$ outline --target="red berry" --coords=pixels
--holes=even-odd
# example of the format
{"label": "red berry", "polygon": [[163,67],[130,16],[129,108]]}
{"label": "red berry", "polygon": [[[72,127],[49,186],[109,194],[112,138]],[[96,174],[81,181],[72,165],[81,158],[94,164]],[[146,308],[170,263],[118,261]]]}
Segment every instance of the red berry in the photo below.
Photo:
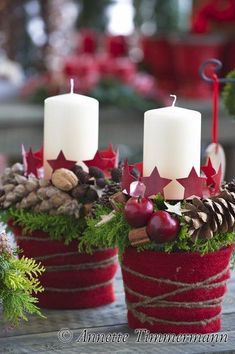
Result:
{"label": "red berry", "polygon": [[157,243],[161,243],[168,242],[172,240],[176,237],[178,233],[180,228],[180,224],[178,219],[167,212],[165,211],[158,211],[153,214],[152,215],[150,219],[146,229],[147,233],[151,240]]}
{"label": "red berry", "polygon": [[152,202],[149,198],[131,197],[127,202],[124,209],[124,215],[128,223],[133,227],[140,227],[145,226],[148,222],[153,212],[154,207]]}

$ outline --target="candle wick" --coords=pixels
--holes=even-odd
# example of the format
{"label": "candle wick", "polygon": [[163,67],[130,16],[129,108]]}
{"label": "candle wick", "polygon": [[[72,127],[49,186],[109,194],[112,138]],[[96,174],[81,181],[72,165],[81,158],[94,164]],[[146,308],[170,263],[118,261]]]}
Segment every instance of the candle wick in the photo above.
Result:
{"label": "candle wick", "polygon": [[172,107],[174,107],[176,102],[177,96],[172,94],[170,94],[170,97],[173,97],[174,99],[172,103]]}
{"label": "candle wick", "polygon": [[74,92],[74,79],[72,78],[70,78],[70,93],[73,94]]}

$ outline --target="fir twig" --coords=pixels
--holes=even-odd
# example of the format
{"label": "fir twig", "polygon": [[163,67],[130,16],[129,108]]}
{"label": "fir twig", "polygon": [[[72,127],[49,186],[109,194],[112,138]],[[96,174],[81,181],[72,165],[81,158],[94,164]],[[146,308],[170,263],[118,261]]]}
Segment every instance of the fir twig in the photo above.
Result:
{"label": "fir twig", "polygon": [[2,303],[4,318],[14,324],[17,324],[20,319],[28,320],[27,314],[35,314],[44,317],[41,313],[37,305],[38,299],[32,294],[44,291],[42,286],[40,285],[38,277],[43,273],[45,269],[40,263],[38,265],[34,260],[23,257],[19,259],[14,256],[13,257],[6,254],[0,254],[0,299]]}
{"label": "fir twig", "polygon": [[86,226],[85,220],[83,219],[76,220],[75,218],[65,215],[49,215],[45,213],[39,213],[37,214],[27,210],[23,209],[17,209],[11,208],[6,211],[0,214],[0,220],[6,224],[11,219],[15,225],[22,227],[24,234],[30,233],[34,231],[39,230],[43,231],[49,234],[50,238],[53,240],[62,240],[65,244],[69,244],[73,239],[78,239],[79,235],[83,232]]}

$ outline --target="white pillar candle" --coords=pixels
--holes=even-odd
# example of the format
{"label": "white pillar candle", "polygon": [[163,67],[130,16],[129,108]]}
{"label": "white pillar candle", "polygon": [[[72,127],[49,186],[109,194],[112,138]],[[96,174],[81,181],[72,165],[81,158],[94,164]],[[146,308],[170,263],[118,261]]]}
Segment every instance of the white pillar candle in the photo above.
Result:
{"label": "white pillar candle", "polygon": [[45,178],[50,178],[52,170],[47,161],[51,159],[56,159],[61,149],[68,160],[75,160],[78,164],[82,164],[82,161],[92,159],[94,156],[98,148],[99,107],[99,103],[96,99],[82,95],[73,93],[73,82],[71,79],[71,92],[69,93],[47,98],[44,103],[44,172]]}
{"label": "white pillar candle", "polygon": [[201,138],[201,115],[199,112],[178,107],[173,106],[152,110],[145,112],[144,125],[144,155],[143,159],[144,169],[144,176],[149,176],[156,165],[160,176],[174,180],[164,188],[164,195],[166,199],[173,200],[181,200],[184,196],[184,187],[175,179],[179,178],[183,178],[188,176],[193,166],[198,174],[200,174],[200,160]]}

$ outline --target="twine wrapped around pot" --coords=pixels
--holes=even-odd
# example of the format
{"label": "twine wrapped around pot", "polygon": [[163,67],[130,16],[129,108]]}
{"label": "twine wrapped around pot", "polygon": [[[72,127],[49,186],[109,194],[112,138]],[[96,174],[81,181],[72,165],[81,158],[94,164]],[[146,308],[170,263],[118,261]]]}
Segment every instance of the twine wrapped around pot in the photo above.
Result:
{"label": "twine wrapped around pot", "polygon": [[146,251],[137,253],[136,249],[130,247],[125,251],[123,259],[122,269],[126,300],[128,311],[128,323],[131,328],[146,328],[152,332],[165,333],[209,333],[219,331],[221,324],[221,304],[223,296],[226,291],[226,283],[229,278],[229,267],[230,259],[233,247],[231,246],[218,251],[206,254],[203,256],[198,253],[185,253],[181,252],[168,254],[163,252]]}
{"label": "twine wrapped around pot", "polygon": [[16,238],[17,244],[25,256],[34,258],[42,263],[46,267],[46,272],[41,276],[40,280],[42,285],[45,289],[44,293],[39,294],[39,306],[44,308],[65,309],[78,309],[95,307],[112,303],[115,299],[113,285],[113,279],[117,269],[117,249],[98,249],[91,255],[78,253],[78,241],[73,241],[67,246],[60,241],[52,241],[47,233],[40,231],[35,231],[28,235],[23,234],[21,228],[10,224]]}

